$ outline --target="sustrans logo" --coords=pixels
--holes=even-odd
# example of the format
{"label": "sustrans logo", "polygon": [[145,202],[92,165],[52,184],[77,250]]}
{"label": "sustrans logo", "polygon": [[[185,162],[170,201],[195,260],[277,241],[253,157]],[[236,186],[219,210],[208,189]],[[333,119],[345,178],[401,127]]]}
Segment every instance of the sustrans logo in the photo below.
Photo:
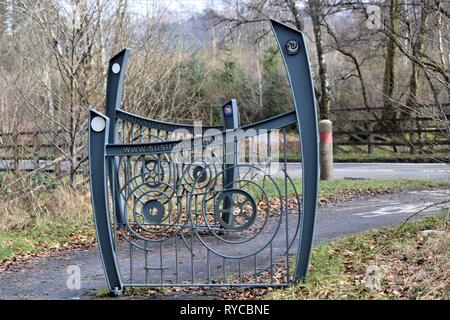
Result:
{"label": "sustrans logo", "polygon": [[289,40],[285,45],[286,52],[290,55],[295,55],[299,53],[300,49],[300,45],[298,41],[296,40]]}

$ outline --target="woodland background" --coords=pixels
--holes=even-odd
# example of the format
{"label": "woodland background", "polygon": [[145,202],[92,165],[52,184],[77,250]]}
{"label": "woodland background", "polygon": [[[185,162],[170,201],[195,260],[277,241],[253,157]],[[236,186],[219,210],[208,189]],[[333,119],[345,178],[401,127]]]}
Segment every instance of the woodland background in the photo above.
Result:
{"label": "woodland background", "polygon": [[[450,2],[440,0],[397,0],[375,1],[318,0],[312,1],[278,0],[209,0],[201,11],[181,12],[175,10],[164,1],[98,0],[0,0],[0,161],[29,159],[35,164],[31,171],[11,170],[0,174],[0,183],[5,205],[12,208],[24,198],[33,205],[37,191],[67,185],[74,190],[84,189],[87,181],[87,111],[92,108],[103,111],[107,60],[126,46],[133,50],[126,78],[123,108],[137,114],[174,122],[189,122],[200,120],[209,124],[220,124],[220,106],[231,98],[238,99],[241,124],[257,121],[293,109],[284,68],[267,19],[274,18],[305,31],[313,70],[320,118],[334,120],[337,136],[342,138],[336,154],[380,153],[389,158],[402,153],[422,155],[439,160],[442,154],[447,155],[450,132],[448,104],[450,100]],[[46,175],[49,164],[41,159],[48,159],[52,165],[65,161],[66,170]]]}

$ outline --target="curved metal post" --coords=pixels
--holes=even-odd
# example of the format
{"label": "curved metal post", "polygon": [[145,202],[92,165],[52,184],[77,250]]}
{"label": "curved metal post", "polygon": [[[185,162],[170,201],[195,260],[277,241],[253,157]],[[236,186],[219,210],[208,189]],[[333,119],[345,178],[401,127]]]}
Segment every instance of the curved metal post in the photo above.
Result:
{"label": "curved metal post", "polygon": [[319,172],[318,134],[316,104],[307,48],[303,33],[279,22],[274,20],[270,20],[272,28],[278,43],[284,62],[293,96],[299,130],[300,134],[302,155],[302,182],[303,194],[302,209],[303,219],[301,237],[298,249],[297,262],[294,280],[303,280],[306,276],[310,258],[314,231],[315,217],[317,207]]}
{"label": "curved metal post", "polygon": [[112,239],[108,202],[106,156],[106,145],[108,137],[110,122],[108,118],[95,111],[91,110],[89,118],[89,154],[90,188],[92,200],[94,216],[101,258],[104,268],[106,278],[108,283],[109,289],[117,294],[122,291],[122,284],[114,247]]}
{"label": "curved metal post", "polygon": [[[130,51],[130,49],[126,48],[109,60],[106,93],[106,116],[110,119],[109,128],[108,143],[117,143],[118,133],[116,111],[121,109],[121,101],[124,84],[124,78]],[[121,197],[119,192],[116,192],[114,201],[117,223],[119,227],[125,225],[123,210],[124,201]],[[118,170],[118,161],[111,158],[108,164],[108,167],[111,187],[112,189],[115,184],[116,190],[120,190],[117,172]]]}
{"label": "curved metal post", "polygon": [[[238,176],[237,157],[237,140],[235,136],[232,142],[227,142],[227,139],[224,139],[224,161],[223,165],[224,179],[223,184],[225,189],[231,189],[235,188],[235,182]],[[222,107],[223,128],[224,132],[229,131],[234,132],[239,126],[239,119],[238,108],[236,99],[233,99]],[[222,219],[228,224],[233,224],[234,216],[232,213],[234,210],[231,203],[231,200],[227,196],[224,200]]]}

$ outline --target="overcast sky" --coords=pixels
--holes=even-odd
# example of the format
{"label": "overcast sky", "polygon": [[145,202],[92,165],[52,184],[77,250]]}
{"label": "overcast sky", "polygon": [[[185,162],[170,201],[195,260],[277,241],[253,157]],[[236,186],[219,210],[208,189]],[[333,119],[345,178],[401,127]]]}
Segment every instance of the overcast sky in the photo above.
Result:
{"label": "overcast sky", "polygon": [[139,12],[143,13],[149,10],[151,11],[154,5],[161,7],[165,7],[172,11],[178,12],[184,14],[200,12],[206,8],[211,6],[214,4],[214,0],[133,0],[129,2],[132,10],[139,14]]}

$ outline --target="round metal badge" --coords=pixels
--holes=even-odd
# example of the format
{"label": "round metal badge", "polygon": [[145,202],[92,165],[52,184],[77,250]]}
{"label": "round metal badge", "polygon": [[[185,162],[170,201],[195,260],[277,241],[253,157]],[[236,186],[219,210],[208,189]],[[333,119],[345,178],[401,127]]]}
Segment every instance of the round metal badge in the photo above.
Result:
{"label": "round metal badge", "polygon": [[286,42],[285,46],[286,52],[290,55],[295,55],[299,53],[300,51],[300,45],[298,41],[296,40],[290,40]]}

